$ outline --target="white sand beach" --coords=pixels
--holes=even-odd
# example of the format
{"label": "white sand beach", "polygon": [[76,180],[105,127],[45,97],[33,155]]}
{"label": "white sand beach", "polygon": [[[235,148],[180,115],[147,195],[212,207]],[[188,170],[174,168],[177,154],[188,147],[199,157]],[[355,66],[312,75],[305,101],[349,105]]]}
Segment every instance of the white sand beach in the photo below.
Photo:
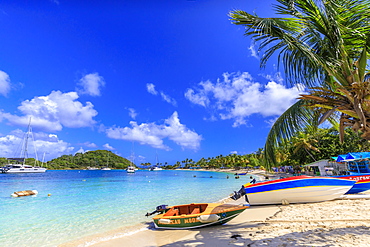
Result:
{"label": "white sand beach", "polygon": [[[192,246],[208,246],[212,247],[225,246],[369,246],[370,238],[370,200],[364,199],[349,200],[345,199],[318,203],[266,206],[253,206],[246,210],[240,215],[225,225],[202,228],[194,230],[145,230],[133,235],[91,245],[95,247],[145,247],[164,246],[169,247]],[[239,199],[236,203],[242,203],[243,199]]]}
{"label": "white sand beach", "polygon": [[[240,215],[224,225],[200,228],[191,230],[164,230],[151,228],[138,230],[135,234],[127,235],[120,233],[119,229],[115,234],[116,238],[105,241],[105,235],[95,236],[89,243],[78,241],[59,246],[63,247],[85,247],[89,246],[98,247],[154,247],[158,246],[171,247],[193,247],[197,246],[208,247],[239,246],[279,246],[283,247],[296,246],[369,246],[370,240],[370,199],[339,199],[338,200],[316,203],[281,205],[253,206],[247,209]],[[222,201],[227,203],[244,204],[245,200],[243,196],[237,201],[227,199]],[[262,178],[271,175],[260,171],[256,171],[250,174],[258,175]],[[106,235],[112,236],[112,232]],[[370,195],[370,191],[365,194]]]}

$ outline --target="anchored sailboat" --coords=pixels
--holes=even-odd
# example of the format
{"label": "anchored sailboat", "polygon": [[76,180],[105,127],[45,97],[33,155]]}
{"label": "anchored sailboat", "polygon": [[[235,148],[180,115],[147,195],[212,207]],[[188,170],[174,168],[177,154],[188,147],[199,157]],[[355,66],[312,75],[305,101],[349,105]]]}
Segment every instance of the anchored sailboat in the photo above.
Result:
{"label": "anchored sailboat", "polygon": [[21,158],[8,158],[8,160],[12,161],[16,161],[20,163],[16,164],[10,163],[0,169],[0,172],[5,173],[42,173],[46,171],[47,169],[43,167],[41,167],[37,165],[38,160],[37,159],[37,153],[35,143],[34,145],[33,143],[35,154],[35,166],[27,165],[25,163],[27,157],[28,159],[28,141],[30,137],[34,143],[34,140],[31,125],[31,118],[28,126],[28,130],[22,144]]}

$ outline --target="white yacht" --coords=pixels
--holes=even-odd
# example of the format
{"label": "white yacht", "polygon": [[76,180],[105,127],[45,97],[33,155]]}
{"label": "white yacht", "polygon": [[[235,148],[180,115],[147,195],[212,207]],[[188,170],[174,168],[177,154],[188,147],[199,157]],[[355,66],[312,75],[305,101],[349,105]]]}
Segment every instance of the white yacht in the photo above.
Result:
{"label": "white yacht", "polygon": [[99,168],[95,167],[90,167],[90,166],[85,169],[87,170],[99,170]]}
{"label": "white yacht", "polygon": [[128,166],[126,170],[128,174],[129,173],[135,173],[136,170],[134,166]]}
{"label": "white yacht", "polygon": [[1,168],[0,169],[1,172],[4,173],[41,173],[46,171],[47,169],[43,167],[37,167],[39,166],[34,167],[30,165],[20,164],[7,164],[7,165]]}
{"label": "white yacht", "polygon": [[5,173],[42,173],[46,171],[47,169],[43,167],[39,167],[36,162],[40,162],[37,159],[36,147],[34,146],[35,152],[35,165],[37,166],[27,165],[25,163],[26,157],[28,157],[27,153],[28,145],[28,140],[31,136],[31,138],[35,146],[31,127],[29,122],[28,129],[28,130],[22,144],[22,152],[21,157],[24,157],[22,158],[8,158],[9,161],[14,160],[12,161],[16,161],[19,163],[12,163],[10,162],[0,169],[0,172]]}
{"label": "white yacht", "polygon": [[160,167],[156,166],[152,167],[151,166],[150,171],[159,171],[164,170]]}
{"label": "white yacht", "polygon": [[108,164],[109,166],[109,152],[108,154],[107,162],[106,166],[101,168],[101,170],[106,170],[104,171],[111,170],[111,168],[109,168]]}

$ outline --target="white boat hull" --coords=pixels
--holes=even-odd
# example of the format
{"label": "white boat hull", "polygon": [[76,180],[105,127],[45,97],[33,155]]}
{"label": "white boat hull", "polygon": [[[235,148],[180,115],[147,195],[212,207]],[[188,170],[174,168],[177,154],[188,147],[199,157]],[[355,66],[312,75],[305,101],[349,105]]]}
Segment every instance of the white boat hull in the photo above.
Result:
{"label": "white boat hull", "polygon": [[6,170],[2,169],[1,172],[6,173],[42,173],[46,172],[47,169],[45,168],[37,168],[33,167],[35,168],[12,168],[8,170]]}
{"label": "white boat hull", "polygon": [[281,190],[269,191],[247,194],[247,197],[250,205],[282,204],[299,203],[304,203],[319,202],[337,199],[347,192],[351,187],[347,186],[319,186],[315,187],[309,187],[293,188]]}
{"label": "white boat hull", "polygon": [[136,169],[134,168],[136,167],[130,166],[126,169],[127,173],[135,173]]}

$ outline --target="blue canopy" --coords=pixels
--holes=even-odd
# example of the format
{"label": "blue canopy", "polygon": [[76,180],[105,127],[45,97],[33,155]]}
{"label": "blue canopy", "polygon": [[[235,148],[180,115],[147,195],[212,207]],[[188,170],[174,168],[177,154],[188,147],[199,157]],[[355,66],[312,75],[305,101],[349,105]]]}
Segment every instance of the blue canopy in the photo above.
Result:
{"label": "blue canopy", "polygon": [[349,160],[359,160],[363,159],[370,158],[370,152],[352,152],[342,155],[338,155],[336,162],[341,162]]}

